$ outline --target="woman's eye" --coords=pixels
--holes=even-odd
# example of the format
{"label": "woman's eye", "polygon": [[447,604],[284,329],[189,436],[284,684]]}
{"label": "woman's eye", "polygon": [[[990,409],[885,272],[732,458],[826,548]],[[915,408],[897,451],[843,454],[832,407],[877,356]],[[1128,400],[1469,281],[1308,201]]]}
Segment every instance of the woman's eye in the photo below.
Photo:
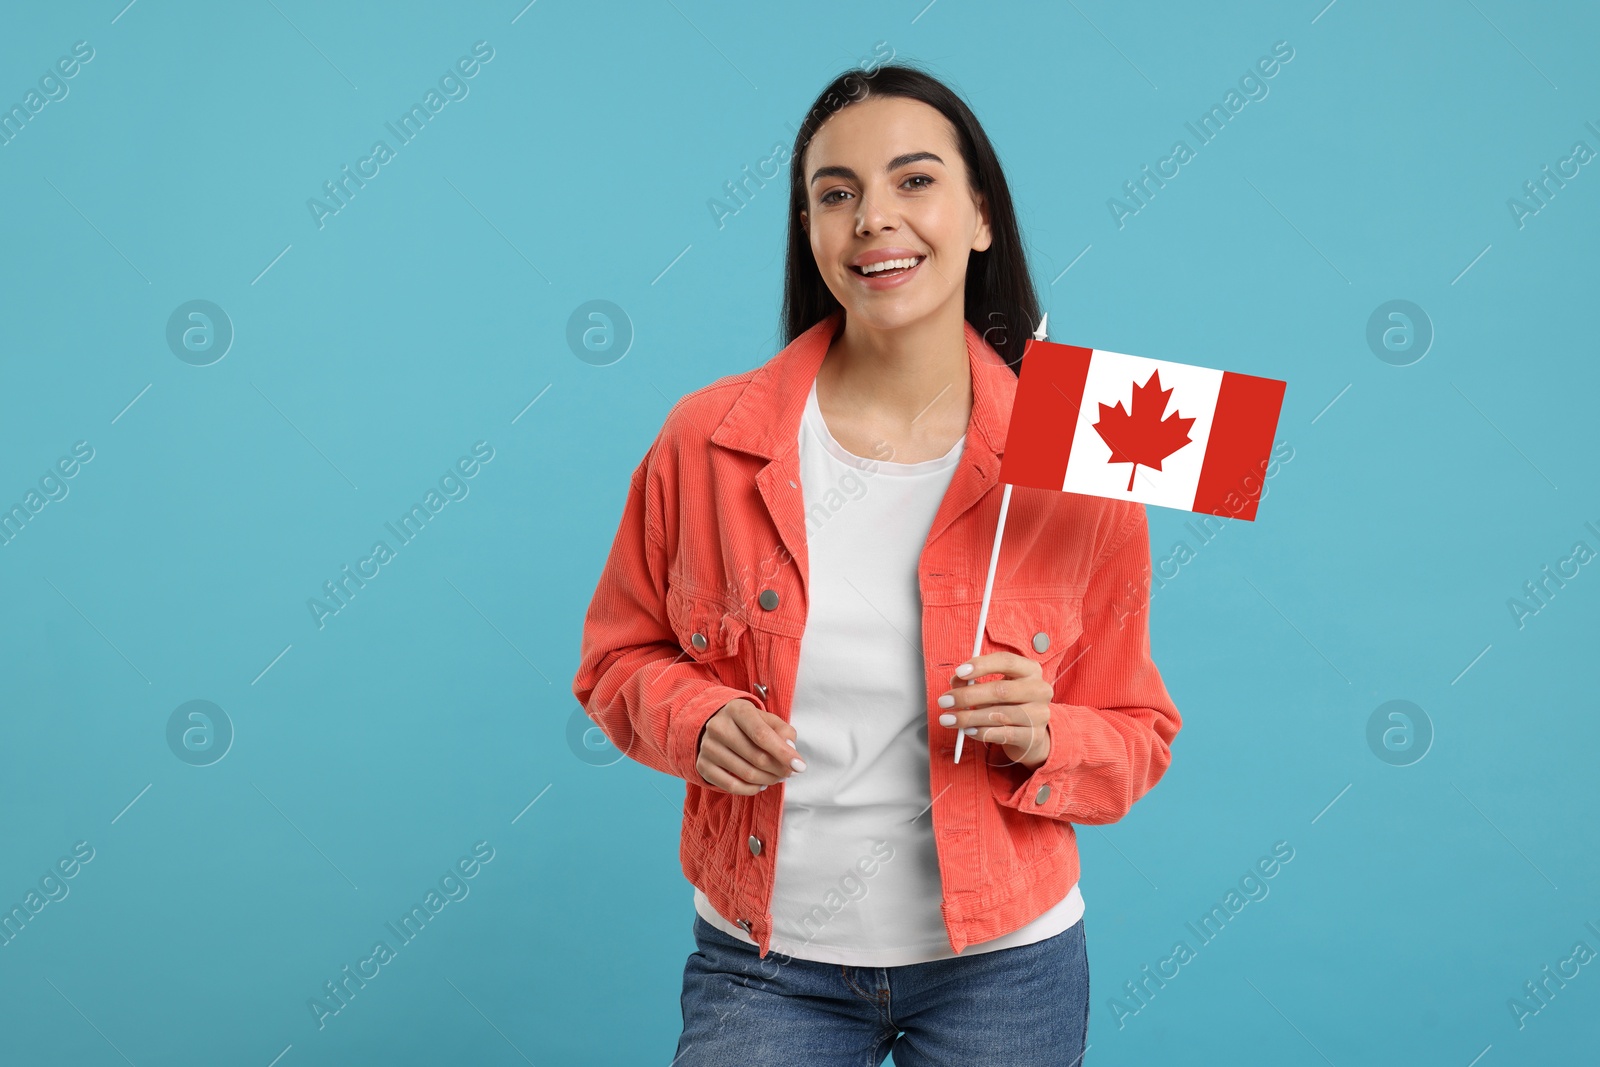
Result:
{"label": "woman's eye", "polygon": [[[819,199],[819,204],[827,205],[840,202],[843,197],[850,195],[846,190],[836,189],[822,195]],[[927,188],[933,184],[933,179],[925,175],[913,175],[905,180],[902,185],[910,183],[923,183],[912,186],[914,191],[920,191]]]}

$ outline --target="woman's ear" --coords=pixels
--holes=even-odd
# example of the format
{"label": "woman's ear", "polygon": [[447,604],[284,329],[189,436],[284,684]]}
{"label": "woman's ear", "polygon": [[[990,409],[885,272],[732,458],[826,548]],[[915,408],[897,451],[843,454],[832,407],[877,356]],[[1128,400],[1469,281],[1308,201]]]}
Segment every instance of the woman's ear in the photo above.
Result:
{"label": "woman's ear", "polygon": [[974,192],[975,202],[979,216],[979,224],[976,231],[972,247],[973,251],[983,251],[988,249],[992,242],[992,235],[989,223],[989,211],[986,197],[980,192]]}
{"label": "woman's ear", "polygon": [[809,237],[809,221],[807,213],[803,209],[799,214],[803,232]]}

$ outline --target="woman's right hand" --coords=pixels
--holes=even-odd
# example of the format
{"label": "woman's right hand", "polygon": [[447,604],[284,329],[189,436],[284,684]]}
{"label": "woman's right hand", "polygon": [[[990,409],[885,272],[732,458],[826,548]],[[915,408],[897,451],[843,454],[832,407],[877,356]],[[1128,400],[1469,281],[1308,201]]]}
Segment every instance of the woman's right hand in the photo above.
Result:
{"label": "woman's right hand", "polygon": [[752,795],[804,768],[794,743],[797,731],[779,716],[762,710],[750,701],[740,698],[726,703],[707,721],[701,733],[696,770],[709,787],[738,795]]}

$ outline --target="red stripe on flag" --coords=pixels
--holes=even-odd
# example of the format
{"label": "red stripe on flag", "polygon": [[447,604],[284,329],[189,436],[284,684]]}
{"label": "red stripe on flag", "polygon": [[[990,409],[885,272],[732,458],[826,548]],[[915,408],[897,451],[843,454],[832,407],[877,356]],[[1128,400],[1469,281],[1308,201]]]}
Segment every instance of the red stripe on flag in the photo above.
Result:
{"label": "red stripe on flag", "polygon": [[1258,507],[1286,383],[1282,381],[1224,371],[1199,481],[1191,510],[1253,521]]}
{"label": "red stripe on flag", "polygon": [[1093,350],[1029,339],[1023,357],[998,478],[999,482],[1061,491]]}

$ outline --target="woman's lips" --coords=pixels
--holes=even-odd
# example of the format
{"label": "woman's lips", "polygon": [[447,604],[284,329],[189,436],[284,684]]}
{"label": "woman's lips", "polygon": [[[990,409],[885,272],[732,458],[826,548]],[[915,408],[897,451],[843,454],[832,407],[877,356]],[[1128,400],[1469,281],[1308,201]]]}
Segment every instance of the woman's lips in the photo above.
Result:
{"label": "woman's lips", "polygon": [[872,275],[861,275],[852,268],[850,272],[859,283],[870,289],[880,290],[893,288],[906,283],[917,274],[927,257],[920,257],[914,266]]}

